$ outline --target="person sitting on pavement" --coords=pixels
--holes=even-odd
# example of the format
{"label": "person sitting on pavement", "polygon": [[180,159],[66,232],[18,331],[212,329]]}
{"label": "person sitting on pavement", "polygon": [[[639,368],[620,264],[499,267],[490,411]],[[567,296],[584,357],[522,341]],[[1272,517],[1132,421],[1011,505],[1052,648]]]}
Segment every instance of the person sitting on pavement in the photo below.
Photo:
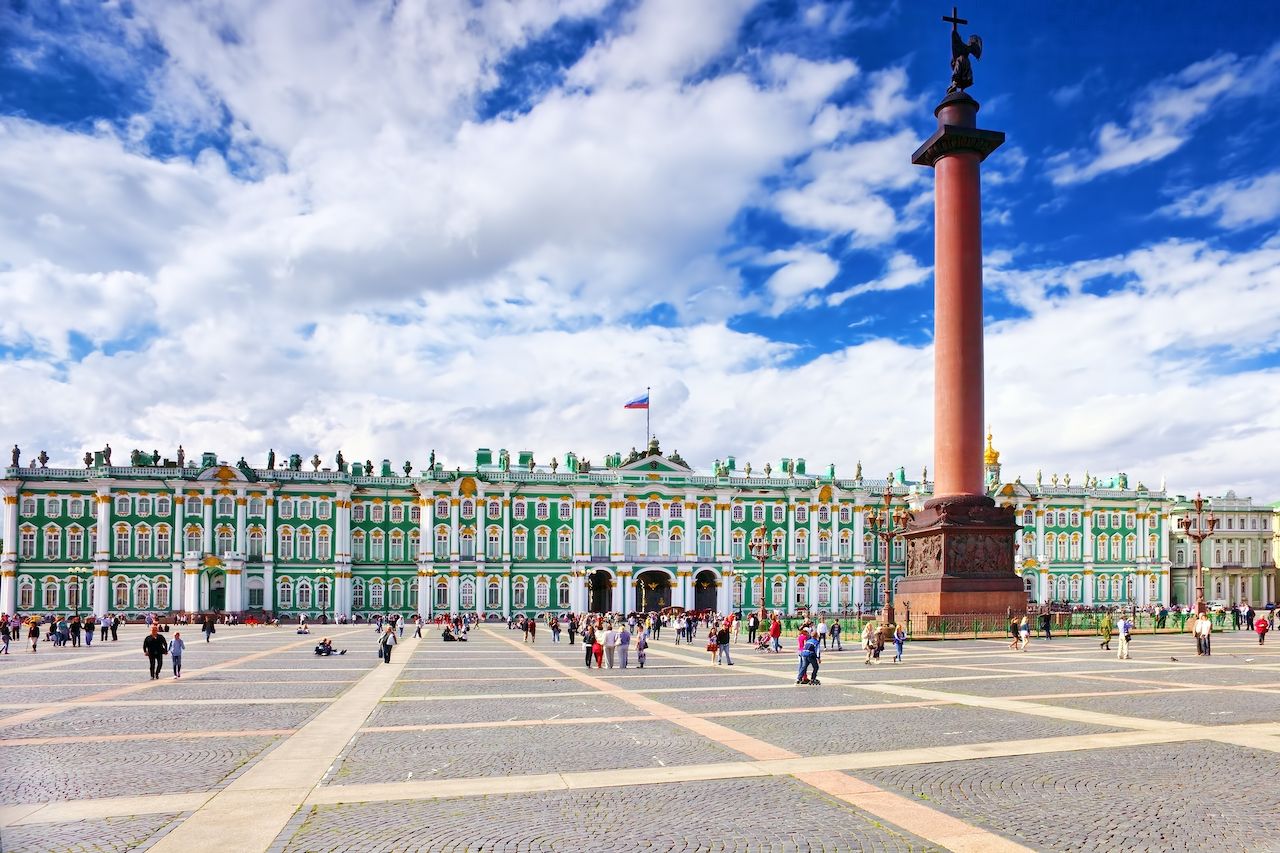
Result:
{"label": "person sitting on pavement", "polygon": [[330,639],[325,636],[315,648],[314,654],[320,656],[342,655],[346,654],[346,650],[335,650]]}

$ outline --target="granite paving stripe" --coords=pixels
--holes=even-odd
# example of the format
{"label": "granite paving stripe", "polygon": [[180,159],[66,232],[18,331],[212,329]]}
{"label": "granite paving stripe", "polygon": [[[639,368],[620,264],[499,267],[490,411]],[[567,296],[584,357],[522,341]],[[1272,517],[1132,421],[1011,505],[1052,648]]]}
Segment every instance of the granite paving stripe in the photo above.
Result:
{"label": "granite paving stripe", "polygon": [[[471,801],[426,800],[410,803],[377,803],[312,807],[306,811],[282,847],[286,853],[458,850],[564,851],[569,850],[631,851],[641,844],[646,851],[737,850],[925,851],[939,849],[920,838],[886,826],[863,811],[790,779],[721,781],[713,785],[679,783],[637,791],[625,788],[580,792],[555,792],[482,797]],[[732,821],[724,815],[726,803],[734,803]]]}
{"label": "granite paving stripe", "polygon": [[99,705],[75,707],[60,715],[0,729],[5,738],[57,737],[118,734],[159,733],[189,730],[235,730],[261,727],[265,724],[272,728],[296,728],[320,710],[317,704],[279,704],[264,706],[260,703],[177,708],[169,704],[159,707],[121,709]]}
{"label": "granite paving stripe", "polygon": [[144,849],[150,839],[163,832],[180,817],[179,813],[168,813],[112,817],[103,819],[21,826],[11,826],[5,829],[1,849],[7,853],[116,853]]}
{"label": "granite paving stripe", "polygon": [[0,747],[4,747],[77,743],[87,744],[143,740],[172,740],[260,736],[285,736],[293,733],[297,729],[248,729],[244,730],[212,731],[189,731],[95,735],[0,739]]}

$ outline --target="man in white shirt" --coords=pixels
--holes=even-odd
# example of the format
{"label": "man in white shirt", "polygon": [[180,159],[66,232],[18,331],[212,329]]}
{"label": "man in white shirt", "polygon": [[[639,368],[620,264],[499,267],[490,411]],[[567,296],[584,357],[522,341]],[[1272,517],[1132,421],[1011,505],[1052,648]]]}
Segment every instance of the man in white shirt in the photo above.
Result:
{"label": "man in white shirt", "polygon": [[817,626],[818,639],[822,648],[827,647],[828,637],[828,627],[824,617],[819,622]]}
{"label": "man in white shirt", "polygon": [[1119,632],[1117,657],[1121,660],[1125,660],[1129,659],[1129,639],[1133,624],[1127,616],[1122,616],[1118,626]]}

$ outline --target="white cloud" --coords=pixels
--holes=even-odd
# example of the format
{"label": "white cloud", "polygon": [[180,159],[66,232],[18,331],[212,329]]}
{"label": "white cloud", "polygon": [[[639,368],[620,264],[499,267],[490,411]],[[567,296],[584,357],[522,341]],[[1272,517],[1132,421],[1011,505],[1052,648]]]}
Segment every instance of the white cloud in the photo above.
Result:
{"label": "white cloud", "polygon": [[869,282],[865,282],[832,294],[827,297],[827,304],[834,307],[842,304],[849,299],[869,292],[898,290],[924,283],[932,274],[932,267],[921,267],[914,257],[904,252],[897,252],[888,261],[885,274],[880,278]]}
{"label": "white cloud", "polygon": [[1246,227],[1265,223],[1280,217],[1280,170],[1252,177],[1225,181],[1192,191],[1163,209],[1165,213],[1185,218],[1198,217],[1215,218],[1219,226],[1226,228]]}
{"label": "white cloud", "polygon": [[1088,181],[1107,173],[1131,168],[1163,159],[1186,143],[1200,123],[1220,104],[1230,100],[1263,94],[1273,87],[1280,76],[1280,43],[1261,56],[1239,57],[1232,54],[1222,54],[1192,64],[1174,74],[1152,83],[1139,96],[1124,124],[1107,122],[1097,130],[1092,149],[1062,152],[1049,160],[1049,175],[1056,185],[1067,185]]}
{"label": "white cloud", "polygon": [[826,287],[839,272],[839,265],[829,256],[821,252],[806,250],[772,251],[761,258],[760,264],[767,265],[783,264],[766,280],[766,287],[773,298],[770,314],[777,316],[802,301],[807,294]]}

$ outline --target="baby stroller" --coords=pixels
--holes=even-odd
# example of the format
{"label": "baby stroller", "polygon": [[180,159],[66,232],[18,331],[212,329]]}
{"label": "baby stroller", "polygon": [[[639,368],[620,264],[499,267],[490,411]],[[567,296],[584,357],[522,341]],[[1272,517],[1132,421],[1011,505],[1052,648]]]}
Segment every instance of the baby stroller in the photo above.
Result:
{"label": "baby stroller", "polygon": [[756,642],[755,649],[760,652],[770,652],[772,640],[770,636],[766,633],[763,633]]}

